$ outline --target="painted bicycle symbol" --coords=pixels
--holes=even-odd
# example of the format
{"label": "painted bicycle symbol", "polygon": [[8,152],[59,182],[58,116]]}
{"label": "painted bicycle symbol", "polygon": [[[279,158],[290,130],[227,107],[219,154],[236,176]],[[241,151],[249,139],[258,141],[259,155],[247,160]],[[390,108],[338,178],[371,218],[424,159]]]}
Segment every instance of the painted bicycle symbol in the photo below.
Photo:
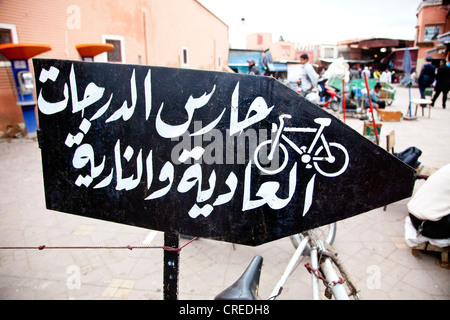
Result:
{"label": "painted bicycle symbol", "polygon": [[[254,158],[255,164],[261,172],[271,175],[281,172],[286,166],[288,162],[288,152],[286,147],[280,140],[285,142],[301,156],[302,163],[306,164],[307,170],[313,167],[322,175],[328,177],[335,177],[340,175],[347,169],[349,162],[349,156],[347,150],[341,144],[333,142],[328,143],[323,132],[325,128],[331,124],[331,118],[316,118],[314,121],[321,127],[317,128],[304,128],[286,127],[284,119],[290,119],[292,115],[279,115],[280,125],[272,124],[273,128],[272,131],[276,133],[274,140],[268,140],[264,141],[255,149]],[[311,133],[315,133],[314,139],[309,146],[298,146],[282,132]],[[284,157],[282,164],[278,168],[273,162],[276,150],[282,150]],[[260,159],[267,159],[271,166],[263,166]],[[266,145],[268,148],[271,144],[269,154],[265,157],[267,153],[267,149],[263,149]]]}

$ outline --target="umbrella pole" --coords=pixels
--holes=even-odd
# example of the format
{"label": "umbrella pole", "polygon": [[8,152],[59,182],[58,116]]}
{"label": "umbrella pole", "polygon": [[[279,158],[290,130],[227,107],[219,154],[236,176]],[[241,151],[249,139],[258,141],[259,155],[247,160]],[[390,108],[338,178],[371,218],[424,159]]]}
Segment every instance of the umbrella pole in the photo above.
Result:
{"label": "umbrella pole", "polygon": [[410,119],[412,117],[411,110],[411,84],[410,82],[408,86],[409,90],[409,115]]}

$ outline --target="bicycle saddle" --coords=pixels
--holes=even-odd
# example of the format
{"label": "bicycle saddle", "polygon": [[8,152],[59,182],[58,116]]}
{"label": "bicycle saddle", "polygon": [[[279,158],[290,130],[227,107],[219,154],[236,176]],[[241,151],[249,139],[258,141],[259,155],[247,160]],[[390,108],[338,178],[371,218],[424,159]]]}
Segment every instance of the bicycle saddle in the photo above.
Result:
{"label": "bicycle saddle", "polygon": [[258,300],[258,293],[259,283],[263,259],[261,256],[255,256],[245,271],[241,276],[235,283],[215,297],[215,300]]}

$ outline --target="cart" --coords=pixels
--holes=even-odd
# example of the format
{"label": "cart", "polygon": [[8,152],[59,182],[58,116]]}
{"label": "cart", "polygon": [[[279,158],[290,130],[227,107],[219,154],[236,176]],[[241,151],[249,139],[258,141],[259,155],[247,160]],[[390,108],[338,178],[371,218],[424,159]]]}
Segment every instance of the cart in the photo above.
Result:
{"label": "cart", "polygon": [[379,94],[380,98],[380,100],[385,101],[388,106],[392,105],[393,101],[394,101],[396,92],[396,88],[391,85],[391,84],[383,82],[379,82],[382,86],[382,90]]}

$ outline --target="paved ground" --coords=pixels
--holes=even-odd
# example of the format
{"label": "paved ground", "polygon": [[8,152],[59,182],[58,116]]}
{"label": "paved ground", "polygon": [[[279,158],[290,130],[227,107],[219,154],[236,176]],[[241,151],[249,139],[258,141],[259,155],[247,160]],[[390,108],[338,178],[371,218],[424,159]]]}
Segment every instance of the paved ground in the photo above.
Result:
{"label": "paved ground", "polygon": [[[161,249],[129,250],[118,249],[84,250],[71,249],[55,250],[15,250],[0,250],[0,299],[162,299],[162,265],[163,253]],[[28,139],[0,140],[0,246],[94,246],[163,245],[163,234],[159,232],[80,217],[46,210],[45,205],[39,149],[36,141]],[[361,291],[364,299],[450,299],[450,271],[436,265],[437,255],[422,252],[415,258],[404,241],[404,220],[407,214],[407,199],[387,206],[387,211],[379,209],[339,222],[335,246]],[[181,251],[179,294],[180,299],[211,299],[229,285],[241,274],[254,255],[259,254],[264,257],[260,288],[261,298],[266,299],[277,282],[294,251],[289,239],[285,238],[255,248],[201,239],[194,242]],[[419,116],[417,121],[383,122],[381,146],[385,148],[385,136],[394,128],[396,133],[396,150],[400,151],[414,145],[424,151],[419,161],[430,166],[441,167],[450,161],[450,146],[447,139],[449,133],[450,109],[443,110],[439,103],[431,112],[431,118]],[[311,299],[310,277],[303,265],[306,259],[292,275],[279,299]],[[399,110],[405,113],[408,105],[408,90],[399,87],[397,95],[391,110]],[[359,132],[363,130],[363,122],[357,119],[347,119],[346,123]],[[418,89],[412,88],[413,99],[418,97]],[[417,181],[416,191],[424,182]],[[183,245],[188,240],[180,240]]]}

